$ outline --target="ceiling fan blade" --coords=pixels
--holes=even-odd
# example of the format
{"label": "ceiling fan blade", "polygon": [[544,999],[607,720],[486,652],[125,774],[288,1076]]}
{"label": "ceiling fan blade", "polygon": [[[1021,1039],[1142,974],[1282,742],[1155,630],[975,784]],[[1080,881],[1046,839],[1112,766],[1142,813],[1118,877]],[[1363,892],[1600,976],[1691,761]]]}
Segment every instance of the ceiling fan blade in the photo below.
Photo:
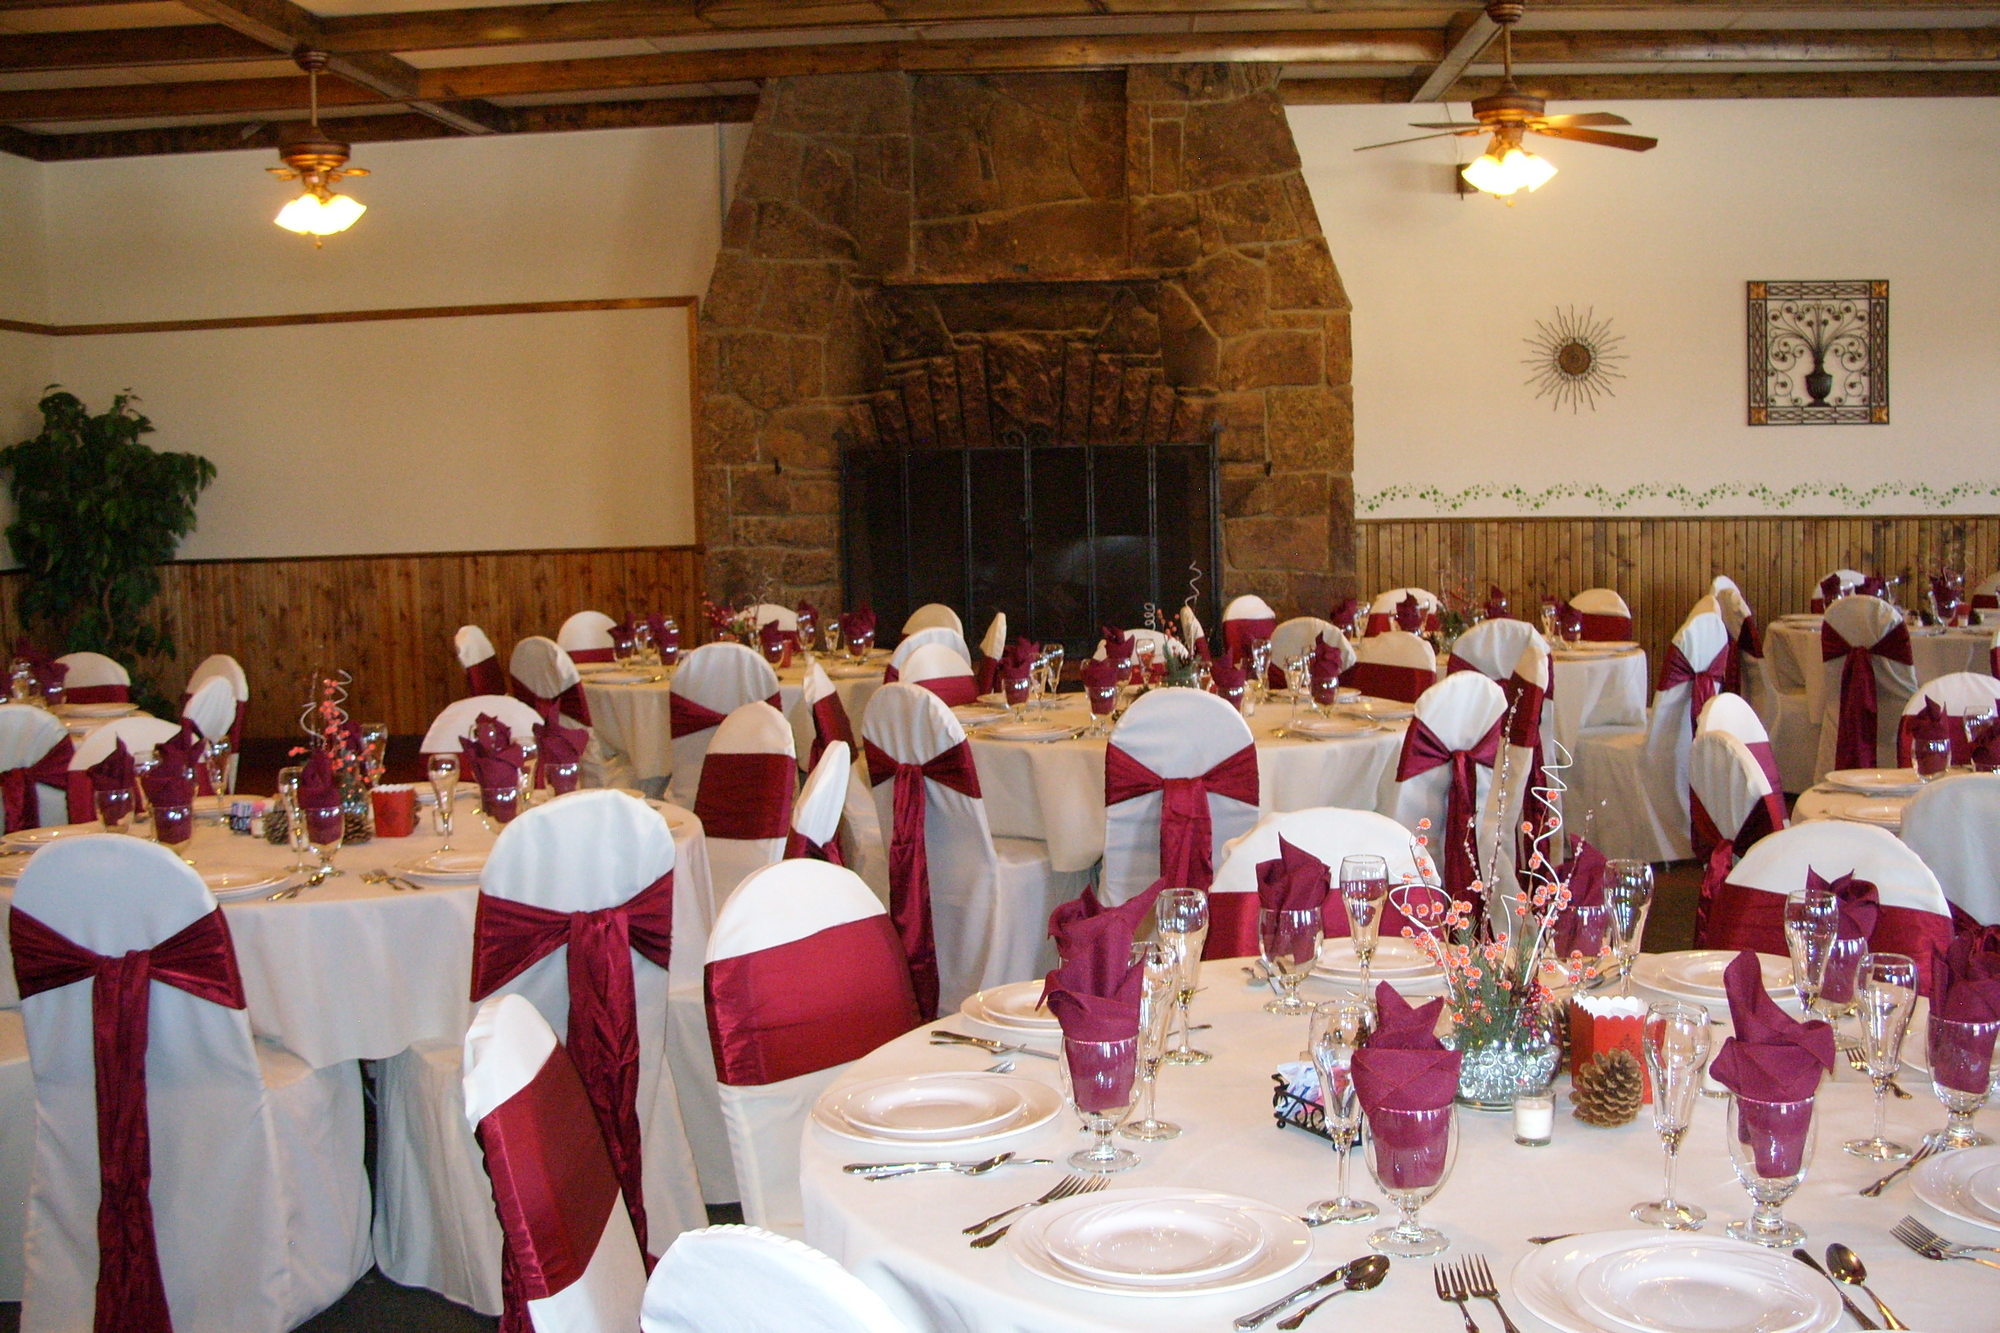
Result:
{"label": "ceiling fan blade", "polygon": [[1465,135],[1484,132],[1484,127],[1477,127],[1472,130],[1447,131],[1357,147],[1354,151],[1366,151],[1372,149],[1429,140],[1444,137],[1461,137]]}
{"label": "ceiling fan blade", "polygon": [[[1467,122],[1417,123],[1411,123],[1411,127],[1432,130],[1475,130],[1485,128],[1481,122]],[[1628,123],[1621,121],[1617,123]]]}
{"label": "ceiling fan blade", "polygon": [[1656,138],[1580,128],[1549,127],[1541,128],[1530,126],[1530,132],[1562,139],[1643,152],[1651,149],[1659,143]]}
{"label": "ceiling fan blade", "polygon": [[1630,121],[1623,117],[1612,113],[1581,113],[1540,117],[1532,123],[1538,126],[1574,127],[1589,126],[1630,125]]}

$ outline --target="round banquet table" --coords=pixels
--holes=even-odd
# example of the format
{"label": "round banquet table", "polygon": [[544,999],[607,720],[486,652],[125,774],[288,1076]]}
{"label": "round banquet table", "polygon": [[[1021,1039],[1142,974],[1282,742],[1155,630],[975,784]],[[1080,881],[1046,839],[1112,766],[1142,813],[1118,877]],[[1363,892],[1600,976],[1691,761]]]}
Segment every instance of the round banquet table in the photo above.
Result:
{"label": "round banquet table", "polygon": [[[1045,840],[1054,871],[1081,872],[1098,863],[1104,852],[1106,737],[1094,736],[1043,742],[998,739],[985,735],[983,726],[966,727],[993,836]],[[1261,813],[1282,812],[1324,806],[1386,811],[1393,794],[1394,773],[1407,723],[1383,721],[1376,729],[1323,740],[1281,735],[1293,715],[1290,700],[1272,697],[1247,720],[1257,748]],[[1042,718],[1076,729],[1092,721],[1083,695],[1062,695]]]}
{"label": "round banquet table", "polygon": [[[1049,1189],[1062,1168],[1001,1169],[978,1179],[940,1173],[873,1182],[841,1174],[843,1163],[941,1157],[970,1161],[1004,1150],[1059,1160],[1084,1142],[1067,1108],[1051,1123],[975,1148],[915,1152],[847,1139],[809,1121],[801,1150],[806,1239],[858,1275],[914,1327],[965,1333],[1227,1333],[1232,1320],[1369,1251],[1364,1236],[1382,1222],[1317,1228],[1311,1260],[1287,1275],[1229,1294],[1151,1299],[1076,1290],[1035,1276],[1009,1256],[1007,1243],[974,1251],[959,1228]],[[1205,1066],[1161,1070],[1158,1114],[1186,1131],[1166,1143],[1124,1143],[1143,1158],[1137,1168],[1111,1177],[1109,1189],[1176,1186],[1248,1196],[1293,1213],[1335,1192],[1337,1159],[1325,1140],[1272,1123],[1272,1075],[1278,1062],[1301,1059],[1307,1021],[1261,1013],[1268,991],[1247,987],[1235,961],[1210,962],[1194,1020],[1215,1025],[1195,1035],[1218,1058]],[[1527,1236],[1634,1228],[1625,1209],[1660,1192],[1662,1155],[1647,1112],[1621,1129],[1592,1129],[1569,1117],[1564,1098],[1549,1148],[1517,1147],[1508,1116],[1459,1110],[1461,1140],[1456,1167],[1421,1217],[1452,1238],[1443,1260],[1486,1255],[1510,1314],[1523,1333],[1552,1328],[1513,1297],[1512,1268],[1531,1248]],[[1940,1216],[1916,1201],[1905,1178],[1874,1201],[1855,1193],[1887,1168],[1846,1155],[1839,1144],[1868,1132],[1871,1101],[1865,1079],[1843,1066],[1821,1090],[1817,1148],[1806,1182],[1784,1212],[1806,1228],[1814,1253],[1840,1239],[1865,1257],[1872,1286],[1912,1328],[1941,1333],[1992,1329],[1993,1274],[1972,1264],[1927,1262],[1891,1239],[1888,1228],[1907,1212],[1948,1236],[1981,1244],[1975,1229]],[[1460,1321],[1434,1294],[1430,1260],[1396,1260],[1385,1283],[1373,1292],[1342,1295],[1306,1328],[1447,1329]],[[1681,1152],[1680,1194],[1710,1212],[1703,1237],[1748,1214],[1749,1198],[1733,1177],[1724,1142],[1723,1101],[1703,1098]],[[976,1050],[928,1045],[928,1024],[855,1062],[834,1089],[866,1079],[925,1071],[981,1069],[989,1059]],[[1914,1101],[1889,1103],[1888,1133],[1907,1142],[1943,1125],[1944,1115],[1921,1076],[1904,1071]],[[1023,1057],[1013,1072],[1059,1087],[1053,1061]],[[1394,1213],[1356,1160],[1352,1192]],[[1332,998],[1334,987],[1315,978],[1306,984],[1307,998]],[[1987,1133],[2000,1132],[2000,1113],[1988,1110],[1978,1118]],[[1473,1312],[1485,1329],[1499,1326],[1489,1304]],[[953,1015],[951,1027],[994,1034]]]}
{"label": "round banquet table", "polygon": [[[1820,644],[1821,618],[1814,615],[1781,618],[1766,631],[1766,649],[1778,689],[1806,694],[1808,716],[1817,722],[1822,708],[1823,673]],[[1990,651],[1994,629],[1993,625],[1945,628],[1912,626],[1911,633],[1912,662],[1920,685],[1946,674],[1961,672],[1992,675]]]}
{"label": "round banquet table", "polygon": [[[655,667],[632,672],[594,665],[582,670],[582,681],[595,731],[605,744],[629,759],[640,782],[670,777],[673,767],[670,721],[670,685],[673,669]],[[822,658],[857,737],[867,703],[880,686],[888,654],[878,651],[865,666],[850,665],[845,658]],[[792,726],[798,754],[802,759],[809,754],[814,734],[810,711],[803,706],[804,662],[799,660],[779,672],[781,709]]]}
{"label": "round banquet table", "polygon": [[[341,849],[335,864],[346,872],[283,902],[257,898],[222,904],[242,973],[252,1030],[279,1042],[316,1069],[349,1060],[389,1058],[419,1040],[459,1041],[473,1016],[469,987],[477,884],[407,891],[361,881],[363,871],[384,870],[441,846],[425,810],[421,833],[405,838],[383,838]],[[714,917],[704,833],[692,812],[666,807],[676,842],[674,913],[677,936],[698,923],[703,941]],[[291,864],[291,852],[252,836],[232,834],[225,824],[202,822],[189,846],[197,867],[279,868]],[[495,841],[467,799],[457,804],[452,842],[457,849],[484,850]],[[675,948],[669,973],[674,984],[701,981],[702,948]],[[0,1003],[18,1006],[10,951],[0,931],[0,974],[5,977]],[[12,885],[0,889],[0,907],[11,907]]]}
{"label": "round banquet table", "polygon": [[1569,651],[1557,646],[1552,653],[1552,728],[1555,740],[1574,756],[1583,730],[1592,728],[1646,726],[1649,682],[1647,655],[1638,647],[1620,653],[1589,653]]}

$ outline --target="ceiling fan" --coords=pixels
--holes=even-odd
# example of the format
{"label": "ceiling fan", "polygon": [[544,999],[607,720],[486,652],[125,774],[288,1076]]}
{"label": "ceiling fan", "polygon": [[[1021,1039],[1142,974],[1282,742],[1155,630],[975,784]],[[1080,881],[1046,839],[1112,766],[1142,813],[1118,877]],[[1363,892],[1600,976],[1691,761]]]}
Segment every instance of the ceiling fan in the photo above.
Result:
{"label": "ceiling fan", "polygon": [[1360,151],[1444,137],[1461,137],[1487,133],[1492,136],[1484,154],[1461,172],[1471,186],[1505,199],[1523,188],[1534,191],[1556,174],[1555,166],[1521,146],[1526,133],[1643,152],[1657,146],[1656,138],[1612,132],[1594,127],[1631,124],[1624,117],[1605,112],[1546,116],[1544,99],[1522,93],[1513,81],[1510,28],[1523,17],[1524,0],[1490,0],[1485,13],[1501,30],[1505,79],[1497,92],[1471,102],[1474,122],[1412,123],[1412,127],[1438,132],[1362,147]]}

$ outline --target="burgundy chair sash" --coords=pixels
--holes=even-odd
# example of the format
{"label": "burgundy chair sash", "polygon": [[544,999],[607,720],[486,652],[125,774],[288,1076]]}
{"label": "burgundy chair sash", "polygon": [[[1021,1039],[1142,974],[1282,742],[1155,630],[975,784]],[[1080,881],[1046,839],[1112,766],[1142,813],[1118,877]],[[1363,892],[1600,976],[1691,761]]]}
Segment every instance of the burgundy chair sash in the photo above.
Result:
{"label": "burgundy chair sash", "polygon": [[593,725],[581,680],[565,689],[561,694],[552,699],[538,694],[517,677],[510,677],[509,681],[513,695],[536,708],[546,723],[554,724],[559,716],[565,716],[587,727]]}
{"label": "burgundy chair sash", "polygon": [[926,840],[927,779],[976,800],[982,796],[969,742],[962,741],[922,764],[900,763],[870,741],[863,743],[872,787],[894,778],[893,823],[889,851],[890,913],[905,954],[922,1021],[933,1021],[938,1013],[939,981],[931,905]]}
{"label": "burgundy chair sash", "polygon": [[1213,881],[1213,829],[1209,801],[1211,795],[1235,800],[1255,808],[1259,803],[1260,787],[1254,743],[1228,756],[1201,775],[1178,778],[1162,778],[1114,743],[1106,748],[1105,804],[1110,807],[1156,791],[1162,795],[1159,840],[1160,875],[1170,886],[1207,889]]}
{"label": "burgundy chair sash", "polygon": [[641,1248],[649,1254],[642,1186],[642,1150],[636,1103],[639,1062],[636,1001],[630,952],[636,951],[663,969],[669,965],[672,930],[673,874],[671,870],[624,903],[595,911],[561,912],[480,893],[476,912],[471,1000],[476,1004],[542,959],[567,944],[570,1049],[604,1139]]}
{"label": "burgundy chair sash", "polygon": [[1444,889],[1455,899],[1470,901],[1470,885],[1477,878],[1476,851],[1474,835],[1478,809],[1476,779],[1476,766],[1494,767],[1501,743],[1502,719],[1498,719],[1474,745],[1464,750],[1451,750],[1420,717],[1410,722],[1398,766],[1397,781],[1401,783],[1449,763],[1451,769],[1444,829],[1435,831],[1444,848],[1433,846],[1432,856],[1443,868]]}
{"label": "burgundy chair sash", "polygon": [[896,667],[892,665],[885,665],[884,669],[883,684],[895,683],[899,680],[900,674]]}
{"label": "burgundy chair sash", "polygon": [[694,809],[707,837],[742,840],[785,838],[790,830],[791,810],[795,796],[797,772],[795,757],[781,753],[710,753],[704,759]]}
{"label": "burgundy chair sash", "polygon": [[838,925],[769,949],[709,962],[705,970],[706,1013],[718,1082],[730,1086],[759,1086],[850,1063],[922,1023],[897,928],[887,915],[876,915]]}
{"label": "burgundy chair sash", "polygon": [[935,694],[949,706],[956,707],[975,703],[980,692],[974,677],[968,675],[931,678],[914,683]]}
{"label": "burgundy chair sash", "polygon": [[1722,682],[1723,691],[1744,696],[1743,677],[1743,662],[1745,658],[1761,658],[1762,654],[1754,615],[1745,616],[1737,634],[1726,648]]}
{"label": "burgundy chair sash", "polygon": [[854,743],[850,720],[837,693],[831,693],[811,705],[811,712],[814,728],[814,737],[809,758],[809,765],[816,766],[828,745],[835,740],[847,742],[852,752]]}
{"label": "burgundy chair sash", "polygon": [[[1256,891],[1238,893],[1209,893],[1209,925],[1203,951],[1203,959],[1220,959],[1257,956],[1260,951],[1258,924],[1260,897]],[[1344,906],[1340,914],[1345,919]]]}
{"label": "burgundy chair sash", "polygon": [[70,762],[74,755],[74,745],[66,735],[33,764],[0,772],[0,799],[4,800],[5,830],[9,832],[40,827],[39,799],[35,789],[38,784],[46,784],[70,792]]}
{"label": "burgundy chair sash", "polygon": [[1831,624],[1822,623],[1822,660],[1827,661],[1843,658],[1834,768],[1868,768],[1877,766],[1878,701],[1873,659],[1877,657],[1909,665],[1913,659],[1907,626],[1898,623],[1871,646],[1850,645]]}
{"label": "burgundy chair sash", "polygon": [[130,689],[128,685],[110,684],[65,687],[64,702],[79,704],[112,703],[130,703]]}
{"label": "burgundy chair sash", "polygon": [[1691,664],[1678,647],[1670,644],[1667,649],[1657,688],[1661,692],[1683,683],[1689,684],[1689,719],[1691,732],[1698,730],[1700,710],[1723,688],[1727,661],[1727,650],[1720,652],[1705,666],[1698,669]]}
{"label": "burgundy chair sash", "polygon": [[492,694],[507,694],[506,676],[495,657],[489,657],[466,668],[466,678],[469,697]]}
{"label": "burgundy chair sash", "polygon": [[1577,612],[1581,625],[1581,639],[1599,642],[1629,640],[1632,636],[1633,622],[1630,616]]}
{"label": "burgundy chair sash", "polygon": [[1554,813],[1554,805],[1543,792],[1549,791],[1542,742],[1542,717],[1548,693],[1543,687],[1518,675],[1510,675],[1499,683],[1508,702],[1512,719],[1508,729],[1507,744],[1527,750],[1528,757],[1527,788],[1524,797],[1522,820],[1530,828],[1519,833],[1517,865],[1526,866],[1533,853],[1534,837],[1532,830],[1540,828]]}
{"label": "burgundy chair sash", "polygon": [[[726,716],[677,693],[671,693],[669,702],[670,712],[669,718],[670,738],[678,738],[719,726]],[[774,694],[765,701],[782,712],[781,694]]]}
{"label": "burgundy chair sash", "polygon": [[581,1077],[560,1042],[534,1077],[518,1092],[486,1115],[476,1127],[503,1234],[501,1333],[534,1333],[526,1302],[550,1297],[581,1279],[595,1253],[621,1188],[601,1135],[578,1132],[578,1126],[593,1122],[595,1111]]}
{"label": "burgundy chair sash", "polygon": [[1420,667],[1411,667],[1379,662],[1357,661],[1343,677],[1343,683],[1359,690],[1363,695],[1414,704],[1424,691],[1437,682],[1435,673]]}
{"label": "burgundy chair sash", "polygon": [[152,1201],[146,1070],[151,982],[157,981],[219,1006],[242,1010],[246,1002],[228,927],[219,908],[148,950],[136,950],[114,958],[83,949],[24,911],[13,911],[9,928],[19,991],[24,998],[91,979],[100,1180],[97,1235],[100,1254],[93,1326],[97,1333],[169,1333],[172,1327],[160,1267]]}
{"label": "burgundy chair sash", "polygon": [[783,855],[784,859],[811,859],[844,866],[844,858],[837,835],[824,844],[811,842],[803,833],[793,829],[789,834]]}
{"label": "burgundy chair sash", "polygon": [[[1708,915],[1705,947],[1732,950],[1750,949],[1780,956],[1787,954],[1784,932],[1784,894],[1745,886],[1724,878],[1714,894]],[[1934,996],[1934,983],[1930,973],[1931,949],[1944,950],[1952,943],[1953,927],[1950,916],[1906,907],[1883,905],[1868,939],[1871,950],[1901,953],[1917,962],[1920,994]]]}
{"label": "burgundy chair sash", "polygon": [[603,663],[616,661],[615,649],[611,647],[576,649],[566,650],[573,663]]}
{"label": "burgundy chair sash", "polygon": [[1247,658],[1250,645],[1254,640],[1261,639],[1268,640],[1275,630],[1277,623],[1275,617],[1258,617],[1224,621],[1222,626],[1226,651],[1232,661]]}

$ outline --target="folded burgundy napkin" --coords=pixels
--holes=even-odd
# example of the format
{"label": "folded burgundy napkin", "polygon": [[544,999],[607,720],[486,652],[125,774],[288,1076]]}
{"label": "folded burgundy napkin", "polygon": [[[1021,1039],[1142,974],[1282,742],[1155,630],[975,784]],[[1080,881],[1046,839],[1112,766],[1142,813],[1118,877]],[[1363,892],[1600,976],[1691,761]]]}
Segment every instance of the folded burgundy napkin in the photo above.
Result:
{"label": "folded burgundy napkin", "polygon": [[1322,638],[1316,638],[1308,666],[1311,684],[1321,686],[1336,684],[1341,673],[1343,655],[1333,644]]}
{"label": "folded burgundy napkin", "polygon": [[[1569,855],[1559,873],[1569,892],[1568,909],[1559,914],[1553,926],[1553,942],[1557,955],[1565,958],[1578,951],[1584,942],[1579,940],[1575,909],[1601,906],[1603,902],[1604,882],[1607,860],[1597,848],[1579,836],[1569,839]],[[1592,947],[1585,952],[1596,953],[1598,940],[1587,941]]]}
{"label": "folded burgundy napkin", "polygon": [[1378,982],[1376,996],[1377,1006],[1376,1029],[1368,1044],[1387,1049],[1441,1051],[1446,1048],[1434,1033],[1445,1002],[1441,995],[1414,1007],[1386,982]]}
{"label": "folded burgundy napkin", "polygon": [[195,794],[195,784],[185,771],[163,762],[150,771],[142,780],[148,802],[153,806],[184,807],[191,805]]}
{"label": "folded burgundy napkin", "polygon": [[581,771],[573,766],[567,774],[558,773],[559,767],[579,765],[591,735],[586,729],[566,726],[556,722],[537,724],[533,729],[538,751],[538,776],[544,776],[556,794],[566,794],[577,789]]}
{"label": "folded burgundy napkin", "polygon": [[162,767],[170,767],[181,773],[194,773],[207,751],[207,743],[191,720],[183,719],[180,729],[174,736],[160,743],[155,749]]}
{"label": "folded burgundy napkin", "polygon": [[667,616],[652,613],[647,618],[653,632],[655,647],[664,654],[671,650],[677,650],[680,642],[680,631],[677,624],[669,625]]}
{"label": "folded burgundy napkin", "polygon": [[1135,641],[1132,637],[1113,627],[1104,627],[1102,641],[1106,659],[1114,663],[1129,663],[1133,661],[1136,653]]}
{"label": "folded burgundy napkin", "polygon": [[1811,1102],[1823,1076],[1834,1068],[1836,1046],[1832,1029],[1824,1021],[1791,1019],[1764,990],[1760,963],[1754,951],[1744,950],[1725,969],[1724,985],[1734,1029],[1710,1063],[1713,1078],[1738,1096],[1739,1135],[1753,1150],[1759,1174],[1768,1177],[1790,1176],[1800,1169],[1811,1118]]}
{"label": "folded burgundy napkin", "polygon": [[94,791],[129,789],[133,786],[134,772],[133,758],[121,737],[116,741],[114,749],[102,760],[87,770]]}
{"label": "folded burgundy napkin", "polygon": [[2000,767],[2000,717],[1994,717],[1978,725],[1970,739],[1970,762],[1981,771],[1991,771]]}
{"label": "folded burgundy napkin", "polygon": [[840,621],[843,635],[849,642],[872,635],[876,628],[876,617],[871,608],[865,605],[843,615]]}
{"label": "folded burgundy napkin", "polygon": [[1290,843],[1281,835],[1278,841],[1278,857],[1256,863],[1255,874],[1261,909],[1273,911],[1317,910],[1322,907],[1331,889],[1331,872],[1326,863]]}
{"label": "folded burgundy napkin", "polygon": [[1932,594],[1936,602],[1939,613],[1949,618],[1956,610],[1960,597],[1960,582],[1956,576],[1947,574],[1939,576],[1933,576],[1930,580]]}
{"label": "folded burgundy napkin", "polygon": [[62,687],[66,676],[67,666],[39,648],[24,636],[17,638],[14,650],[14,658],[26,661],[33,671],[38,687],[45,693]]}
{"label": "folded burgundy napkin", "polygon": [[1394,612],[1395,622],[1398,629],[1406,632],[1415,633],[1421,630],[1423,622],[1422,606],[1413,595],[1407,595],[1395,605]]}
{"label": "folded burgundy napkin", "polygon": [[1490,585],[1486,602],[1485,613],[1487,619],[1506,619],[1509,614],[1509,601],[1505,591],[1497,585]]}
{"label": "folded burgundy napkin", "polygon": [[1458,1088],[1460,1053],[1444,1049],[1433,1030],[1444,999],[1440,997],[1414,1009],[1386,982],[1377,986],[1377,1029],[1353,1056],[1352,1073],[1355,1089],[1375,1140],[1376,1165],[1388,1187],[1417,1190],[1439,1183],[1446,1163],[1452,1103]]}
{"label": "folded burgundy napkin", "polygon": [[1237,664],[1224,659],[1216,659],[1211,664],[1211,678],[1216,694],[1235,694],[1238,698],[1245,682],[1245,671]]}
{"label": "folded burgundy napkin", "polygon": [[1356,599],[1350,597],[1344,599],[1332,608],[1328,617],[1329,621],[1351,636],[1356,632],[1361,606]]}
{"label": "folded burgundy napkin", "polygon": [[1857,879],[1851,871],[1829,881],[1808,866],[1804,886],[1808,891],[1822,889],[1832,893],[1838,899],[1840,915],[1838,937],[1842,939],[1867,939],[1871,937],[1879,916],[1880,908],[1877,886],[1871,882]]}
{"label": "folded burgundy napkin", "polygon": [[[1065,963],[1047,975],[1043,1001],[1058,1021],[1066,1041],[1080,1043],[1123,1043],[1137,1038],[1144,983],[1144,965],[1131,962],[1132,921],[1119,913],[1103,912],[1068,922],[1057,944],[1064,951]],[[1064,1052],[1077,1105],[1084,1113],[1114,1110],[1130,1105],[1136,1070],[1136,1051],[1103,1051],[1067,1046]]]}
{"label": "folded burgundy napkin", "polygon": [[1119,673],[1115,662],[1109,659],[1090,658],[1085,660],[1079,667],[1080,676],[1087,689],[1100,689],[1117,686],[1120,682]]}
{"label": "folded burgundy napkin", "polygon": [[324,749],[315,749],[308,757],[302,769],[298,783],[298,802],[301,809],[308,811],[340,806],[341,794],[329,756]]}
{"label": "folded burgundy napkin", "polygon": [[781,653],[783,643],[787,633],[781,629],[777,621],[773,620],[765,623],[758,630],[759,643],[767,657],[774,657]]}
{"label": "folded burgundy napkin", "polygon": [[1934,1022],[1930,1025],[1929,1045],[1935,1079],[1944,1086],[1967,1093],[1983,1093],[1990,1085],[1996,1033],[1994,1029],[1960,1028],[1953,1024],[1988,1025],[2000,1023],[2000,952],[1992,936],[1984,932],[1967,932],[1957,936],[1946,950],[1933,949],[1931,974],[1938,992],[1932,1008]]}
{"label": "folded burgundy napkin", "polygon": [[1954,719],[1947,713],[1936,698],[1928,698],[1920,709],[1909,717],[1908,725],[1912,739],[1934,740],[1939,738],[1950,742],[1957,727]]}
{"label": "folded burgundy napkin", "polygon": [[1824,603],[1829,605],[1841,595],[1841,582],[1837,574],[1829,574],[1819,583],[1819,592]]}
{"label": "folded burgundy napkin", "polygon": [[521,747],[513,743],[510,729],[490,715],[480,714],[476,721],[472,738],[460,740],[463,768],[482,790],[508,790],[517,788],[525,757]]}
{"label": "folded burgundy napkin", "polygon": [[795,613],[800,621],[808,621],[817,626],[819,615],[817,608],[812,602],[802,599],[796,604]]}
{"label": "folded burgundy napkin", "polygon": [[480,752],[491,755],[499,754],[514,746],[511,728],[494,716],[482,713],[476,716],[472,739]]}

